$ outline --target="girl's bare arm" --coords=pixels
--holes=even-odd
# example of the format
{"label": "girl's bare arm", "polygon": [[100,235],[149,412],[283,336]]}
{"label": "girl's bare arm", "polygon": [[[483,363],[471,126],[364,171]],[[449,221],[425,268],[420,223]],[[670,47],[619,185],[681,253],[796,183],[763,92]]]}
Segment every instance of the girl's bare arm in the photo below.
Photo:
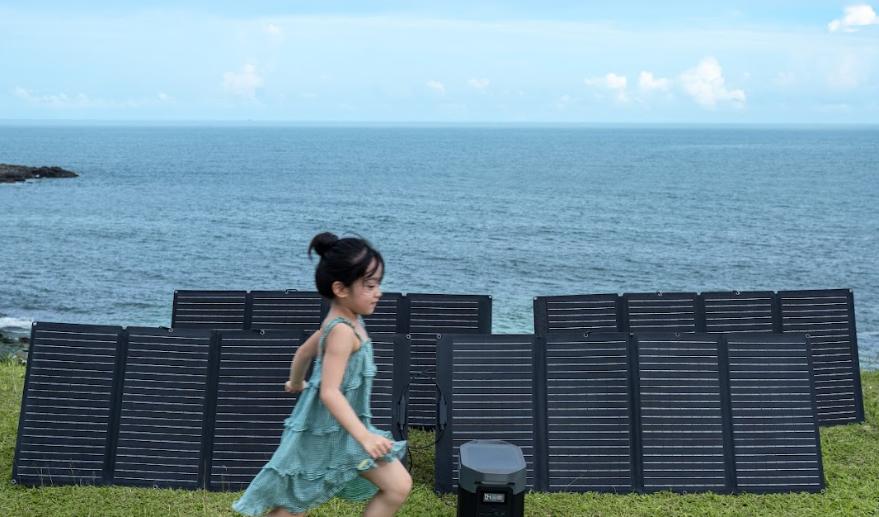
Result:
{"label": "girl's bare arm", "polygon": [[290,375],[289,379],[292,386],[297,386],[303,382],[308,366],[317,353],[320,331],[312,334],[297,350],[291,362]]}
{"label": "girl's bare arm", "polygon": [[344,429],[356,439],[372,457],[376,458],[389,452],[391,448],[391,442],[383,436],[371,433],[361,421],[341,391],[340,387],[347,365],[348,360],[357,341],[354,331],[349,327],[340,325],[333,328],[327,336],[325,343],[320,389],[320,400]]}

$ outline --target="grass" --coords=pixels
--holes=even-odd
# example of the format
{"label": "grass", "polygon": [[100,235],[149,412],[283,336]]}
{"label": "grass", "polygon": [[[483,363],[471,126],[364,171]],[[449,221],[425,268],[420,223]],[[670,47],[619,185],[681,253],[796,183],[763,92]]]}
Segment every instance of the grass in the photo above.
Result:
{"label": "grass", "polygon": [[[526,515],[543,516],[653,516],[666,515],[689,516],[844,516],[879,515],[879,371],[864,371],[862,375],[866,414],[866,423],[821,429],[821,439],[827,490],[817,494],[726,495],[661,493],[648,495],[533,493],[526,495]],[[0,362],[0,517],[23,517],[202,516],[233,516],[230,506],[240,493],[116,487],[72,486],[38,488],[21,487],[10,483],[25,367],[11,361]],[[433,467],[432,434],[412,430],[414,490],[399,516],[455,516],[455,495],[437,496],[433,491]],[[360,515],[363,505],[334,500],[308,514],[312,516]]]}

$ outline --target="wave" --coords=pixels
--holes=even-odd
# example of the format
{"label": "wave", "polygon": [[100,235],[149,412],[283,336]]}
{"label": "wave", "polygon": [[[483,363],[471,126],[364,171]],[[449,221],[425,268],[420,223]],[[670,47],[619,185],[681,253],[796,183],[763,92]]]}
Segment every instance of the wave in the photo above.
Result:
{"label": "wave", "polygon": [[7,317],[0,317],[0,331],[6,332],[25,333],[29,333],[32,325],[32,320],[12,317]]}

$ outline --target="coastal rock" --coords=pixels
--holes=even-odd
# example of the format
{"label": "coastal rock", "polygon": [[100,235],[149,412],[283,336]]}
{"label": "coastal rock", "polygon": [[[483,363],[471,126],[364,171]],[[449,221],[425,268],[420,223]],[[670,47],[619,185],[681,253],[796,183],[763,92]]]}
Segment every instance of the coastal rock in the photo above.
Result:
{"label": "coastal rock", "polygon": [[48,167],[35,167],[7,164],[0,164],[0,183],[8,183],[24,181],[29,179],[50,178],[64,178],[79,177],[76,173],[56,166]]}

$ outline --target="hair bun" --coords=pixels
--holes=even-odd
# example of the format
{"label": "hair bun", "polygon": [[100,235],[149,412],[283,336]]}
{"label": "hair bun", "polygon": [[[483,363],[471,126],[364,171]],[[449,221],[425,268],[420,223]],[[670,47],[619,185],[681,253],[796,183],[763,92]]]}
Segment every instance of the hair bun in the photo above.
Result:
{"label": "hair bun", "polygon": [[308,251],[310,257],[313,249],[320,257],[324,257],[325,253],[337,243],[339,239],[336,235],[330,232],[324,232],[315,236],[311,242]]}

